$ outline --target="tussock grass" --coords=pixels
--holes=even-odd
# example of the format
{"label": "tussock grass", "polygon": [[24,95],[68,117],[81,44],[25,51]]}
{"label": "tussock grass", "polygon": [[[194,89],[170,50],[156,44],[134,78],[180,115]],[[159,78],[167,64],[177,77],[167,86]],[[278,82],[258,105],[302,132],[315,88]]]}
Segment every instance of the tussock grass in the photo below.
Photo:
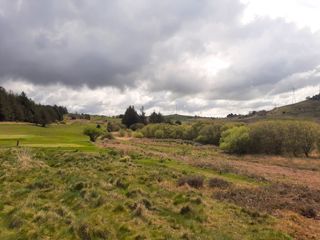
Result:
{"label": "tussock grass", "polygon": [[[168,239],[180,239],[184,236],[193,239],[207,239],[209,235],[229,239],[255,239],[256,232],[267,231],[266,236],[259,239],[269,239],[268,236],[275,235],[280,239],[289,239],[283,234],[273,229],[274,222],[268,217],[250,226],[249,221],[256,221],[248,214],[243,213],[239,216],[240,209],[217,202],[212,198],[205,185],[201,188],[186,188],[177,186],[176,182],[179,177],[184,175],[185,169],[174,168],[169,170],[160,160],[154,159],[148,161],[160,161],[158,167],[146,164],[142,156],[134,157],[111,151],[103,153],[88,153],[45,149],[41,150],[20,148],[12,150],[0,151],[0,168],[5,174],[0,174],[0,239],[140,239],[159,239],[164,237]],[[237,229],[233,233],[230,229]],[[168,163],[173,164],[172,160]]]}
{"label": "tussock grass", "polygon": [[38,160],[34,160],[32,156],[31,150],[26,148],[18,148],[14,150],[14,152],[16,155],[18,162],[18,166],[20,170],[28,170],[34,168],[44,168],[49,167],[43,162]]}
{"label": "tussock grass", "polygon": [[[270,177],[267,182],[259,173],[246,168],[239,169],[237,163],[247,159],[224,155],[216,148],[209,146],[197,146],[184,141],[152,140],[129,138],[111,140],[104,143],[104,149],[97,148],[81,133],[86,124],[76,123],[71,125],[53,126],[44,129],[24,124],[14,125],[5,132],[0,130],[0,169],[0,239],[141,239],[242,239],[247,240],[292,239],[286,233],[289,227],[278,228],[283,219],[271,211],[266,211],[257,207],[248,208],[245,202],[258,203],[260,198],[268,193],[267,187],[273,186]],[[302,221],[315,228],[319,211],[316,205],[309,204],[302,208],[280,208],[275,211],[295,211]],[[289,197],[304,192],[309,196],[307,201],[303,195],[298,195],[299,199],[285,197],[297,206],[306,203],[317,203],[314,192],[302,191],[297,188],[289,188]],[[295,239],[307,239],[298,228],[289,231]],[[14,145],[16,136],[21,136],[20,147],[7,148]],[[270,191],[276,196],[281,196],[282,191],[271,187]],[[240,196],[244,188],[246,196],[243,201],[231,197]],[[293,220],[289,219],[285,224],[292,227]],[[247,161],[247,166],[260,160]],[[220,194],[221,198],[212,198],[216,194]],[[25,147],[29,144],[36,147]],[[315,238],[320,235],[314,232]]]}

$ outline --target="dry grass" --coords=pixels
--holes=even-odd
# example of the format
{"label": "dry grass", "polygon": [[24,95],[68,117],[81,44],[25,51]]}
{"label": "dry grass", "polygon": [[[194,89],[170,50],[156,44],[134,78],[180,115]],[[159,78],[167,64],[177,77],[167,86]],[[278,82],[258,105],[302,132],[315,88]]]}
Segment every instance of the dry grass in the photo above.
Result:
{"label": "dry grass", "polygon": [[224,191],[220,191],[214,194],[214,197],[219,200],[228,201],[246,208],[252,209],[261,212],[265,212],[275,214],[279,210],[289,210],[307,218],[312,218],[320,221],[320,190],[313,190],[305,186],[300,186],[284,184],[273,184],[268,186],[257,188],[237,188],[231,187]]}
{"label": "dry grass", "polygon": [[[28,239],[50,239],[50,235],[57,239],[210,239],[211,235],[218,239],[232,239],[260,240],[278,239],[289,240],[288,234],[295,239],[320,239],[319,226],[319,183],[317,190],[318,170],[311,171],[304,159],[292,159],[271,157],[269,162],[266,156],[237,156],[225,155],[213,146],[197,146],[181,141],[164,141],[144,139],[119,139],[101,143],[104,149],[97,153],[84,153],[75,151],[43,150],[18,148],[0,156],[0,186],[3,190],[0,194],[0,236],[21,235]],[[201,176],[201,181],[190,181],[189,176]],[[179,178],[184,185],[178,186]],[[299,187],[292,182],[301,182]],[[312,159],[310,165],[318,160]],[[295,164],[289,166],[291,159]],[[306,185],[311,182],[310,187]]]}
{"label": "dry grass", "polygon": [[44,162],[37,160],[33,159],[30,149],[24,148],[19,148],[15,149],[15,152],[19,166],[19,170],[29,170],[35,168],[44,168],[48,167]]}

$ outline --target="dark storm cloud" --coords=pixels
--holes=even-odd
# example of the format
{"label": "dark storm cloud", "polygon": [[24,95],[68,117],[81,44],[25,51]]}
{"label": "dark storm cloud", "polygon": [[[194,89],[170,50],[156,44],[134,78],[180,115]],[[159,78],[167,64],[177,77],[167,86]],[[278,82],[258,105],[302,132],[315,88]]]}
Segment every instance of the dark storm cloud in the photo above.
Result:
{"label": "dark storm cloud", "polygon": [[[281,19],[258,18],[254,21],[247,24],[240,23],[245,7],[237,0],[168,0],[159,1],[147,0],[113,0],[0,0],[0,79],[23,79],[37,85],[48,85],[59,83],[75,88],[87,85],[92,88],[108,86],[124,89],[128,87],[134,90],[141,83],[146,84],[150,96],[156,93],[168,91],[173,94],[170,100],[192,95],[200,95],[209,102],[202,107],[214,106],[209,100],[222,99],[243,100],[256,99],[262,95],[286,92],[295,87],[301,88],[316,84],[318,74],[307,77],[303,75],[315,70],[320,63],[320,40],[318,33],[313,33],[306,29],[299,29],[293,24],[288,23]],[[147,105],[166,105],[160,98],[152,101]],[[210,63],[215,57],[226,62],[225,66],[214,62]],[[216,68],[213,75],[209,68]],[[188,107],[192,112],[195,108]]]}
{"label": "dark storm cloud", "polygon": [[[221,0],[213,4],[208,1],[181,0],[177,1],[149,1],[145,0],[133,1],[124,0],[114,1],[90,0],[73,1],[58,0],[54,1],[48,0],[31,0],[27,1],[1,0],[0,7],[4,14],[0,15],[0,29],[1,33],[0,40],[0,77],[22,78],[37,84],[47,84],[59,82],[69,85],[78,86],[85,83],[91,86],[115,86],[122,87],[126,85],[134,85],[142,68],[147,65],[153,55],[152,50],[155,45],[164,42],[181,29],[207,18],[209,13],[208,6],[216,7],[220,10],[224,5]],[[226,21],[230,19],[213,8],[214,19],[218,21]]]}
{"label": "dark storm cloud", "polygon": [[[170,85],[166,85],[166,79],[158,79],[153,73],[141,76],[141,69],[148,67],[153,58],[161,58],[161,63],[156,62],[160,69],[150,69],[156,71],[161,71],[161,64],[169,60],[174,61],[184,51],[195,53],[203,49],[204,43],[200,36],[187,36],[182,41],[180,47],[171,46],[172,39],[176,39],[188,32],[194,34],[193,30],[208,21],[213,24],[234,24],[241,12],[242,6],[236,1],[164,1],[160,2],[136,1],[132,4],[128,1],[70,1],[32,1],[2,1],[1,5],[6,14],[1,17],[1,32],[5,33],[1,36],[1,65],[0,72],[1,76],[20,77],[38,84],[57,82],[78,86],[84,83],[93,86],[111,85],[116,86],[133,85],[139,77],[155,83],[164,89],[169,89],[173,91],[190,92],[202,89],[195,89],[191,82],[198,77],[190,75],[186,85],[183,70],[179,72],[172,71],[167,73]],[[159,48],[166,51],[165,55],[160,56],[159,52],[153,50]],[[167,44],[170,49],[165,49]]]}

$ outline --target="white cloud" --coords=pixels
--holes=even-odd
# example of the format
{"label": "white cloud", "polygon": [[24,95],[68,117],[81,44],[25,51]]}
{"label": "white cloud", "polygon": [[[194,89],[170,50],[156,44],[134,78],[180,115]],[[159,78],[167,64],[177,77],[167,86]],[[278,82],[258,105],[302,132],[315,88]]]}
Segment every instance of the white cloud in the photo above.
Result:
{"label": "white cloud", "polygon": [[24,90],[37,101],[45,103],[65,105],[72,111],[106,114],[117,114],[130,104],[144,105],[148,111],[159,110],[165,113],[174,113],[177,105],[180,113],[222,116],[230,112],[243,113],[255,109],[270,108],[276,104],[289,102],[291,89],[296,88],[300,95],[310,95],[308,89],[315,89],[319,80],[317,70],[320,63],[320,31],[320,18],[317,14],[320,10],[320,4],[314,1],[290,0],[279,1],[249,0],[184,0],[170,1],[140,0],[136,1],[70,0],[34,0],[24,1],[0,0],[0,83],[18,92]]}
{"label": "white cloud", "polygon": [[320,31],[320,17],[319,13],[320,7],[320,2],[313,0],[250,0],[240,0],[247,5],[244,16],[243,21],[246,22],[254,21],[256,17],[267,16],[273,18],[283,18],[298,25],[300,28],[307,27],[314,31]]}

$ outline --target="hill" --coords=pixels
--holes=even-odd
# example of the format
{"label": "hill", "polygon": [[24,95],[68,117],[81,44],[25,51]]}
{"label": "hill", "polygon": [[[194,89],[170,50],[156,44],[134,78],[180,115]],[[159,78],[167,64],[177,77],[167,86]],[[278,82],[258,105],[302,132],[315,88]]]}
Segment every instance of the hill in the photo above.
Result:
{"label": "hill", "polygon": [[227,118],[230,120],[253,121],[263,119],[313,119],[320,120],[320,95],[314,95],[316,96],[307,99],[307,100],[296,103],[275,108],[269,111],[261,110],[263,111],[253,111],[246,115],[241,115],[229,114]]}
{"label": "hill", "polygon": [[288,118],[286,117],[293,118],[320,118],[320,101],[318,100],[314,100],[311,99],[289,105],[276,108],[268,112],[267,115],[268,117],[283,118]]}
{"label": "hill", "polygon": [[171,114],[173,115],[168,115],[164,116],[167,121],[169,121],[176,122],[174,121],[187,122],[196,120],[200,120],[211,119],[206,117],[193,116],[183,115],[175,114]]}

